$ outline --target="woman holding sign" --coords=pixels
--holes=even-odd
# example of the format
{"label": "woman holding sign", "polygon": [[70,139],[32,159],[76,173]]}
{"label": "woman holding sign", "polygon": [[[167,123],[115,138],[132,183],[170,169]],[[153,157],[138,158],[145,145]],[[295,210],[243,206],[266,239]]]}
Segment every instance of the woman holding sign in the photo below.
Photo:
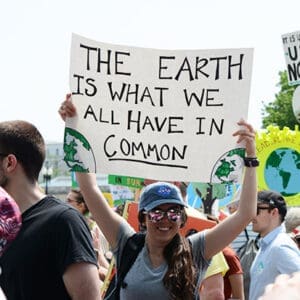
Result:
{"label": "woman holding sign", "polygon": [[[139,213],[138,217],[141,227],[145,228],[145,237],[142,247],[126,275],[119,288],[120,299],[197,299],[199,286],[212,257],[232,242],[235,238],[248,224],[256,214],[256,203],[257,187],[255,166],[257,166],[255,143],[255,133],[251,125],[242,120],[237,124],[242,127],[232,135],[238,138],[238,143],[242,142],[245,144],[247,157],[245,159],[246,170],[240,200],[240,204],[236,213],[230,216],[213,228],[193,234],[186,239],[179,234],[179,229],[184,226],[187,218],[185,210],[186,205],[177,187],[169,183],[161,182],[150,184],[142,191],[139,202]],[[89,173],[76,173],[77,179],[87,204],[94,218],[112,247],[119,271],[124,249],[135,234],[134,230],[130,226],[123,218],[112,210],[98,187],[95,174]],[[69,94],[60,107],[59,112],[63,120],[74,117],[77,112]],[[109,295],[105,296],[110,299]]]}

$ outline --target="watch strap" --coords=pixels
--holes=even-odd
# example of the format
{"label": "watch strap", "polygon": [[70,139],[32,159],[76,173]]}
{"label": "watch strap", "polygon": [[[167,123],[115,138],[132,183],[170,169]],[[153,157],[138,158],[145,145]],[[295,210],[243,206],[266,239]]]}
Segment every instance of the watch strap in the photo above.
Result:
{"label": "watch strap", "polygon": [[244,165],[247,167],[255,167],[259,166],[259,159],[258,161],[257,157],[245,157],[244,160]]}

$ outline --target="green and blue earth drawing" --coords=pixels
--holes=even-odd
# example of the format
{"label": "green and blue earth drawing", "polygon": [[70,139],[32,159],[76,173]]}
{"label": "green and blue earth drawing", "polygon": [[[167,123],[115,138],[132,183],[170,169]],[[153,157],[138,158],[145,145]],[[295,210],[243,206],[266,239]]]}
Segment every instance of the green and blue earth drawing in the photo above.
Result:
{"label": "green and blue earth drawing", "polygon": [[243,175],[243,168],[244,164],[243,159],[245,155],[245,148],[237,148],[231,150],[227,152],[218,159],[212,171],[211,176],[211,183],[240,183]]}
{"label": "green and blue earth drawing", "polygon": [[284,196],[290,196],[299,193],[300,179],[300,153],[294,149],[288,148],[278,148],[271,153],[267,159],[265,168],[264,173],[265,180],[269,188],[275,190],[279,192]]}
{"label": "green and blue earth drawing", "polygon": [[[82,134],[75,130],[71,128],[66,127],[64,137],[64,151],[65,153],[64,160],[71,171],[78,172],[96,172],[96,162],[94,154],[89,142],[87,140]],[[80,152],[80,157],[79,155]]]}

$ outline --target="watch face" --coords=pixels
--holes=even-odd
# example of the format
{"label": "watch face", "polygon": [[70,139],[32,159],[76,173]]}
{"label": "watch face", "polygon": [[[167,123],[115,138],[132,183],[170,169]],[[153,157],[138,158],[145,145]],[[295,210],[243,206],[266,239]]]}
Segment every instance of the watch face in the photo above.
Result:
{"label": "watch face", "polygon": [[259,161],[257,160],[253,160],[255,161],[251,161],[251,166],[255,167],[259,166]]}

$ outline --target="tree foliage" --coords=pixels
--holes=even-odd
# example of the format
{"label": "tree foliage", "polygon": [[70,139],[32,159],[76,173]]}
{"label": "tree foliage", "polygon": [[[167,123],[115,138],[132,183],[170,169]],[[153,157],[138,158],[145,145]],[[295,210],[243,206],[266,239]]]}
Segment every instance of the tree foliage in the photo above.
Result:
{"label": "tree foliage", "polygon": [[288,83],[287,71],[279,71],[280,80],[277,85],[280,89],[279,93],[275,95],[275,100],[267,104],[264,104],[264,108],[262,110],[262,127],[266,129],[268,125],[273,125],[278,126],[281,130],[284,127],[288,127],[292,130],[294,130],[296,125],[298,124],[297,120],[293,113],[292,100],[294,92],[297,86],[290,86]]}

